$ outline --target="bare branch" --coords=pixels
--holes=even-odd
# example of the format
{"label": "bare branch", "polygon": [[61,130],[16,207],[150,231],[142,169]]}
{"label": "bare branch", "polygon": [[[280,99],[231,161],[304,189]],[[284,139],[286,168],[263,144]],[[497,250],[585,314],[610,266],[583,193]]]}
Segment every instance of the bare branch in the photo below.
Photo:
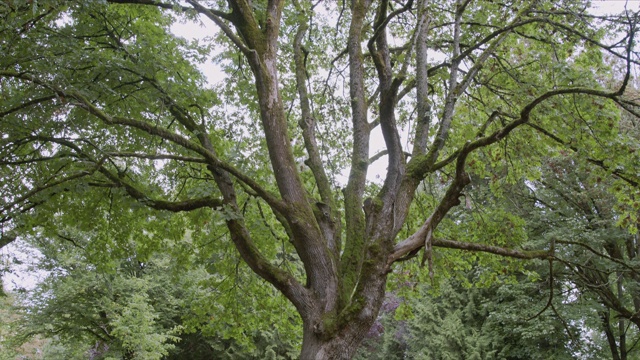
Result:
{"label": "bare branch", "polygon": [[477,252],[484,252],[506,257],[525,259],[548,259],[554,255],[548,251],[531,251],[512,249],[499,247],[483,244],[441,239],[433,239],[433,246],[437,247],[462,250]]}
{"label": "bare branch", "polygon": [[131,152],[108,152],[107,155],[111,157],[137,158],[143,159],[158,160],[174,160],[182,162],[186,162],[206,164],[208,163],[205,159],[193,157],[189,157],[169,154],[151,154]]}

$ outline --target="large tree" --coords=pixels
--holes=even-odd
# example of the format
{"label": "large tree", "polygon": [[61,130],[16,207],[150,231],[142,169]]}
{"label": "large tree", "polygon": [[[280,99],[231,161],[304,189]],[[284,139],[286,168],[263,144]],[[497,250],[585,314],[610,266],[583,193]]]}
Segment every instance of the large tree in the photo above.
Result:
{"label": "large tree", "polygon": [[[617,131],[620,108],[636,113],[631,97],[625,95],[637,57],[634,46],[639,14],[629,11],[617,16],[594,16],[589,11],[589,4],[581,1],[412,1],[360,0],[332,3],[272,0],[185,1],[127,0],[87,1],[38,0],[2,3],[0,32],[1,142],[2,244],[21,236],[82,237],[96,257],[127,253],[142,259],[166,238],[180,242],[187,230],[206,238],[221,221],[241,257],[256,274],[279,290],[296,308],[303,322],[302,359],[350,359],[378,313],[395,263],[411,258],[424,248],[423,261],[431,266],[434,247],[446,247],[523,258],[553,258],[553,250],[528,251],[459,239],[445,240],[436,236],[447,212],[459,205],[464,190],[474,177],[490,180],[496,189],[511,178],[535,177],[541,158],[564,147],[631,185],[639,183],[628,155],[638,142],[622,147]],[[199,43],[172,36],[170,26],[175,21],[213,24],[220,30]],[[207,60],[211,50],[226,75],[211,89],[193,64]],[[420,186],[425,180],[442,182],[446,190],[428,195]],[[387,165],[379,180],[367,181],[371,166],[386,159]],[[604,56],[622,70],[617,72],[604,65]],[[122,246],[133,238],[138,247]]]}

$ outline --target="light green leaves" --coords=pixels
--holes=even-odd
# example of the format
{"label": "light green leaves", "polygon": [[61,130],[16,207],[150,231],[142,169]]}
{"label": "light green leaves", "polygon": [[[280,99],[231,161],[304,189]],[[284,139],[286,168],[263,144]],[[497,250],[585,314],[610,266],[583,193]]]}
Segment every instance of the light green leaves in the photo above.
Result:
{"label": "light green leaves", "polygon": [[159,332],[155,323],[159,316],[149,303],[149,298],[143,293],[135,293],[128,301],[120,312],[116,314],[110,324],[112,328],[111,335],[120,340],[125,354],[133,354],[133,359],[141,359],[158,360],[164,358],[174,346],[171,342],[176,342],[180,339],[173,335],[179,333],[179,326],[166,332]]}

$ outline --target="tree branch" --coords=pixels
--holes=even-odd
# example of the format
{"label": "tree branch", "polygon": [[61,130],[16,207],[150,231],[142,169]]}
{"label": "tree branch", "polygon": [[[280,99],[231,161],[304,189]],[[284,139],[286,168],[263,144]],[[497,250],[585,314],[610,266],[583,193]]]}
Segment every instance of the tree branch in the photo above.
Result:
{"label": "tree branch", "polygon": [[[528,122],[532,112],[539,104],[552,97],[568,94],[587,94],[612,99],[616,98],[616,93],[584,88],[570,88],[549,91],[539,96],[523,108],[520,113],[520,117],[489,135],[472,142],[468,141],[460,150],[456,151],[456,175],[447,192],[434,212],[418,231],[408,238],[397,244],[389,257],[389,265],[403,257],[407,254],[418,249],[422,245],[429,231],[435,228],[440,221],[453,206],[459,204],[458,196],[469,180],[464,170],[466,159],[469,154],[479,148],[488,146],[501,140],[517,127]],[[417,179],[422,179],[427,172],[433,170],[428,167],[429,161],[423,155],[411,159],[408,168],[408,175],[416,176]]]}
{"label": "tree branch", "polygon": [[165,210],[173,212],[178,212],[191,211],[199,208],[208,207],[213,209],[221,207],[224,204],[222,200],[211,196],[174,202],[162,200],[154,199],[147,195],[143,192],[127,182],[116,174],[103,167],[101,167],[99,171],[106,177],[119,187],[124,188],[128,195],[137,200],[144,205],[157,210]]}
{"label": "tree branch", "polygon": [[[307,90],[306,56],[302,42],[308,28],[305,16],[301,21],[294,39],[294,54],[296,85],[300,102],[301,113],[302,117],[299,122],[307,152],[310,157],[304,162],[311,170],[315,180],[322,203],[317,203],[314,212],[317,221],[322,230],[326,242],[333,255],[337,259],[341,251],[340,230],[341,221],[330,183],[326,174],[317,143],[315,131],[316,123],[311,110],[311,102]],[[299,12],[304,13],[297,2],[295,2]]]}
{"label": "tree branch", "polygon": [[12,201],[3,206],[1,212],[6,212],[16,205],[27,200],[32,197],[46,190],[71,181],[87,176],[92,175],[99,168],[101,164],[106,158],[103,158],[101,161],[97,162],[95,166],[88,170],[75,173],[51,182],[34,187],[23,195]]}
{"label": "tree branch", "polygon": [[129,118],[110,116],[92,103],[81,94],[73,90],[69,91],[47,83],[33,76],[26,73],[20,73],[13,71],[1,70],[0,76],[12,77],[29,81],[55,92],[55,93],[68,99],[74,99],[78,101],[76,105],[101,120],[108,125],[121,125],[138,129],[172,142],[184,148],[199,154],[206,160],[208,164],[214,168],[218,168],[228,172],[239,180],[245,183],[251,188],[272,207],[276,210],[282,212],[286,212],[286,206],[282,201],[266,190],[254,180],[231,165],[221,160],[213,153],[204,147],[166,129],[147,122]]}
{"label": "tree branch", "polygon": [[431,111],[431,103],[429,99],[429,79],[428,56],[428,33],[431,19],[428,15],[427,8],[429,0],[419,0],[418,5],[418,20],[416,32],[417,32],[414,45],[416,54],[416,77],[415,81],[416,87],[417,117],[417,121],[414,139],[414,145],[412,153],[415,156],[420,155],[425,153],[427,147],[428,135],[432,120]]}
{"label": "tree branch", "polygon": [[[634,187],[639,187],[640,185],[638,181],[632,179],[630,174],[625,174],[622,170],[617,168],[612,170],[609,166],[605,165],[604,161],[596,159],[590,158],[586,158],[586,161],[601,168],[626,182],[630,185]],[[578,154],[579,154],[579,149],[543,128],[533,123],[527,123],[527,125],[544,135],[548,137],[557,143],[567,147],[569,149]]]}
{"label": "tree branch", "polygon": [[57,97],[54,95],[47,95],[49,96],[45,96],[37,98],[31,100],[9,109],[4,111],[0,112],[0,118],[17,111],[24,109],[33,105],[35,105],[49,101]]}
{"label": "tree branch", "polygon": [[346,236],[345,248],[340,261],[340,271],[345,279],[342,283],[341,296],[342,305],[346,305],[350,300],[361,272],[365,245],[363,237],[365,226],[365,218],[363,208],[363,198],[368,168],[369,140],[370,132],[367,117],[368,109],[366,98],[364,75],[364,63],[361,45],[364,21],[371,3],[369,0],[353,0],[351,4],[352,18],[349,30],[347,47],[349,58],[349,95],[351,102],[351,111],[353,142],[348,182],[344,192]]}
{"label": "tree branch", "polygon": [[222,21],[222,18],[229,20],[233,17],[229,14],[215,12],[206,8],[195,1],[187,0],[187,1],[195,10],[211,19],[224,33],[234,44],[241,52],[247,56],[251,56],[253,54],[253,50],[247,46],[243,40],[239,37],[236,34],[226,23]]}
{"label": "tree branch", "polygon": [[177,155],[167,154],[151,154],[131,152],[108,152],[107,155],[111,157],[117,157],[134,158],[156,160],[174,160],[182,162],[187,162],[205,164],[209,163],[205,159],[193,157],[189,157]]}
{"label": "tree branch", "polygon": [[484,252],[506,257],[525,259],[548,259],[553,257],[553,254],[548,251],[543,250],[539,251],[529,251],[505,248],[488,245],[484,244],[464,242],[433,238],[433,246],[437,247],[462,250],[477,252]]}
{"label": "tree branch", "polygon": [[333,197],[332,190],[326,174],[318,148],[315,130],[316,122],[311,111],[311,101],[307,89],[307,79],[305,63],[306,58],[303,47],[302,42],[308,28],[308,26],[305,21],[301,21],[294,40],[294,60],[296,68],[296,86],[300,100],[300,106],[302,117],[299,123],[302,130],[305,145],[309,158],[306,162],[314,176],[322,201],[329,205],[333,209],[335,209],[335,203]]}

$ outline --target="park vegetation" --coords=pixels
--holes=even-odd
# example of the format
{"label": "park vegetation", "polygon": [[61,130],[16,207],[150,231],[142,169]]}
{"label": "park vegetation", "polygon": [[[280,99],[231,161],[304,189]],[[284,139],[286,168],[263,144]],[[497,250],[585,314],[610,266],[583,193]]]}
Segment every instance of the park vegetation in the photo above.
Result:
{"label": "park vegetation", "polygon": [[[597,15],[587,1],[395,0],[308,1],[304,0],[165,0],[31,0],[0,3],[0,247],[27,252],[46,280],[2,300],[15,305],[0,331],[3,352],[37,340],[46,343],[47,358],[142,359],[255,358],[348,359],[359,358],[472,359],[597,358],[630,359],[638,355],[640,254],[640,140],[637,37],[640,14],[627,8],[614,15]],[[175,35],[171,27],[181,22],[209,36],[188,39]],[[219,71],[207,80],[200,70],[214,63]]]}

